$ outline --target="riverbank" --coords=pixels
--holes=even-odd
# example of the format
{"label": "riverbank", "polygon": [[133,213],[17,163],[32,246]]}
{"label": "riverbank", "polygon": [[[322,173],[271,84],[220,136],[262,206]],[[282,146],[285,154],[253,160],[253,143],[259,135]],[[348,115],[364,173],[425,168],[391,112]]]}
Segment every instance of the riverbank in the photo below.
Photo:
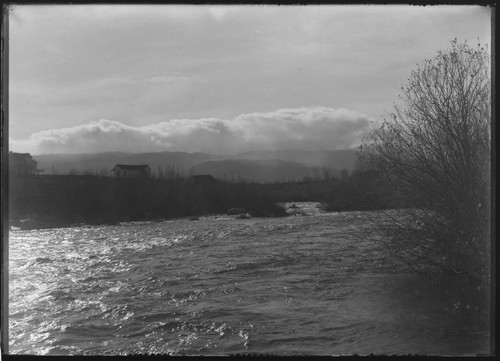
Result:
{"label": "riverbank", "polygon": [[188,179],[169,180],[148,178],[122,179],[94,176],[65,175],[53,176],[11,176],[9,180],[9,218],[11,226],[23,229],[52,228],[86,224],[90,225],[107,224],[116,224],[120,222],[195,217],[212,214],[224,214],[233,209],[244,209],[251,217],[277,217],[286,215],[285,211],[263,188],[261,184],[235,183],[217,181],[210,183],[198,183]]}
{"label": "riverbank", "polygon": [[387,193],[374,186],[377,175],[372,172],[354,172],[351,176],[340,181],[336,179],[270,183],[227,182],[211,178],[200,181],[194,178],[159,179],[155,178],[116,178],[92,175],[10,175],[9,180],[9,218],[11,226],[26,229],[54,228],[85,224],[94,225],[110,225],[128,221],[140,221],[160,219],[170,219],[230,213],[230,209],[244,209],[246,214],[251,217],[275,217],[286,216],[287,212],[280,204],[287,202],[319,202],[325,205],[325,210],[334,211],[372,210],[383,208],[394,208],[396,204]]}
{"label": "riverbank", "polygon": [[[124,219],[111,222],[81,223],[68,224],[57,220],[45,219],[30,219],[10,220],[9,225],[11,230],[24,230],[43,229],[60,228],[104,225],[108,226],[121,224],[134,223],[142,223],[161,222],[169,220],[188,220],[193,221],[239,219],[248,219],[253,218],[247,210],[243,209],[234,210],[230,209],[227,213],[209,214],[171,218],[160,218],[136,220]],[[284,210],[284,214],[280,214],[279,217],[288,216],[314,216],[320,214],[331,213],[324,210],[325,206],[319,202],[282,202],[277,205]]]}

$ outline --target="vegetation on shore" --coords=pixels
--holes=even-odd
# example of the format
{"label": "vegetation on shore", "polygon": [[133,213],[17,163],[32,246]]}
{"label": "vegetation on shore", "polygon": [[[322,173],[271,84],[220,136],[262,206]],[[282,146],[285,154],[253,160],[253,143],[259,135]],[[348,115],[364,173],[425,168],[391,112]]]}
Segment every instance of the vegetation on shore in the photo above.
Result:
{"label": "vegetation on shore", "polygon": [[27,175],[11,177],[10,184],[9,217],[14,225],[22,225],[21,219],[30,219],[32,228],[60,227],[75,224],[111,224],[122,221],[151,220],[225,213],[229,208],[244,208],[253,216],[280,216],[286,214],[283,208],[276,204],[260,190],[258,186],[254,184],[217,182],[213,184],[198,184],[188,179],[171,180],[148,178],[133,178],[125,179],[96,176],[64,175],[42,176]]}
{"label": "vegetation on shore", "polygon": [[[400,101],[366,139],[360,153],[362,167],[380,172],[382,184],[399,192],[397,196],[401,203],[412,205],[412,215],[405,221],[394,219],[378,223],[386,236],[388,249],[396,257],[400,258],[416,271],[423,274],[444,276],[451,275],[459,277],[465,293],[482,292],[489,289],[491,280],[491,168],[491,91],[489,57],[486,49],[479,44],[475,47],[453,40],[449,49],[438,53],[435,58],[426,60],[409,76],[408,83],[402,90]],[[466,302],[463,307],[471,307]]]}
{"label": "vegetation on shore", "polygon": [[370,172],[349,174],[345,171],[341,180],[332,179],[320,181],[311,179],[299,181],[268,183],[228,182],[219,180],[212,183],[198,183],[189,178],[180,176],[164,178],[115,178],[93,175],[11,175],[10,182],[9,217],[12,225],[27,228],[63,227],[78,224],[111,224],[122,221],[150,220],[197,216],[211,214],[224,214],[231,208],[245,209],[251,216],[258,217],[285,216],[287,211],[279,204],[285,202],[315,201],[325,204],[325,209],[333,211],[375,209],[385,205],[380,202],[381,196],[376,194],[376,189],[370,186],[375,176]]}

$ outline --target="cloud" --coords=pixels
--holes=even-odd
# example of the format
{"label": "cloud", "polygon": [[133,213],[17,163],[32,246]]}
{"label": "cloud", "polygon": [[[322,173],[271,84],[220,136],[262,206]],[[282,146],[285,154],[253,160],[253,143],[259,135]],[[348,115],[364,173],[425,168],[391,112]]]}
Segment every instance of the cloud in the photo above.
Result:
{"label": "cloud", "polygon": [[314,150],[344,149],[357,146],[368,129],[371,119],[364,115],[344,108],[336,109],[325,107],[303,107],[290,109],[280,109],[272,112],[243,114],[231,119],[208,118],[196,119],[178,119],[142,126],[132,126],[116,121],[102,119],[91,123],[68,128],[46,130],[35,133],[25,140],[11,140],[11,149],[15,151],[30,152],[34,154],[53,153],[89,153],[115,151],[134,152],[174,151],[201,152],[216,154],[231,154],[253,150],[292,149]]}
{"label": "cloud", "polygon": [[424,59],[435,55],[436,51],[447,47],[450,39],[457,37],[461,40],[489,39],[491,34],[491,9],[478,6],[435,6],[431,7],[391,6],[281,6],[241,5],[223,6],[185,5],[60,5],[49,6],[21,5],[15,7],[10,30],[9,104],[10,120],[9,134],[17,140],[44,129],[71,127],[104,118],[135,126],[156,123],[165,119],[194,119],[208,116],[226,120],[257,109],[265,111],[319,104],[356,109],[375,118],[391,106],[411,70]]}

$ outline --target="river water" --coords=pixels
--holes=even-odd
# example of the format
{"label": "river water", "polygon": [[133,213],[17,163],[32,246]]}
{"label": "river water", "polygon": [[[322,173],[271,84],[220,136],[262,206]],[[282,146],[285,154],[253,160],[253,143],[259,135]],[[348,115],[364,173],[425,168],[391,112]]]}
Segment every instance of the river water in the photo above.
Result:
{"label": "river water", "polygon": [[288,355],[415,354],[464,355],[489,353],[489,332],[484,326],[444,310],[448,308],[442,288],[414,275],[401,265],[388,261],[381,245],[362,234],[367,232],[367,220],[361,212],[323,213],[306,204],[300,206],[306,215],[281,218],[236,219],[232,217],[203,217],[198,220],[178,220],[128,223],[112,226],[94,226],[10,232],[9,258],[9,353],[49,355],[115,355],[148,354],[193,355],[262,354]]}

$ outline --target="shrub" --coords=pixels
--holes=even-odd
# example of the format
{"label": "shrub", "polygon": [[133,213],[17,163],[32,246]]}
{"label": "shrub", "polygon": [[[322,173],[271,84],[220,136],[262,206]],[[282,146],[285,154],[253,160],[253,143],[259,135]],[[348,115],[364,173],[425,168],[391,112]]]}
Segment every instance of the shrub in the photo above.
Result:
{"label": "shrub", "polygon": [[483,283],[489,281],[490,247],[490,161],[491,93],[489,59],[487,51],[479,44],[474,48],[465,43],[460,43],[454,40],[447,51],[438,53],[435,58],[427,60],[411,73],[408,83],[402,90],[399,104],[394,106],[394,111],[385,116],[381,125],[373,130],[362,146],[360,154],[363,166],[378,170],[388,186],[398,190],[403,204],[410,205],[414,209],[404,221],[399,220],[387,221],[380,225],[392,241],[391,250],[421,272],[438,270],[460,274],[469,279],[479,280]]}

